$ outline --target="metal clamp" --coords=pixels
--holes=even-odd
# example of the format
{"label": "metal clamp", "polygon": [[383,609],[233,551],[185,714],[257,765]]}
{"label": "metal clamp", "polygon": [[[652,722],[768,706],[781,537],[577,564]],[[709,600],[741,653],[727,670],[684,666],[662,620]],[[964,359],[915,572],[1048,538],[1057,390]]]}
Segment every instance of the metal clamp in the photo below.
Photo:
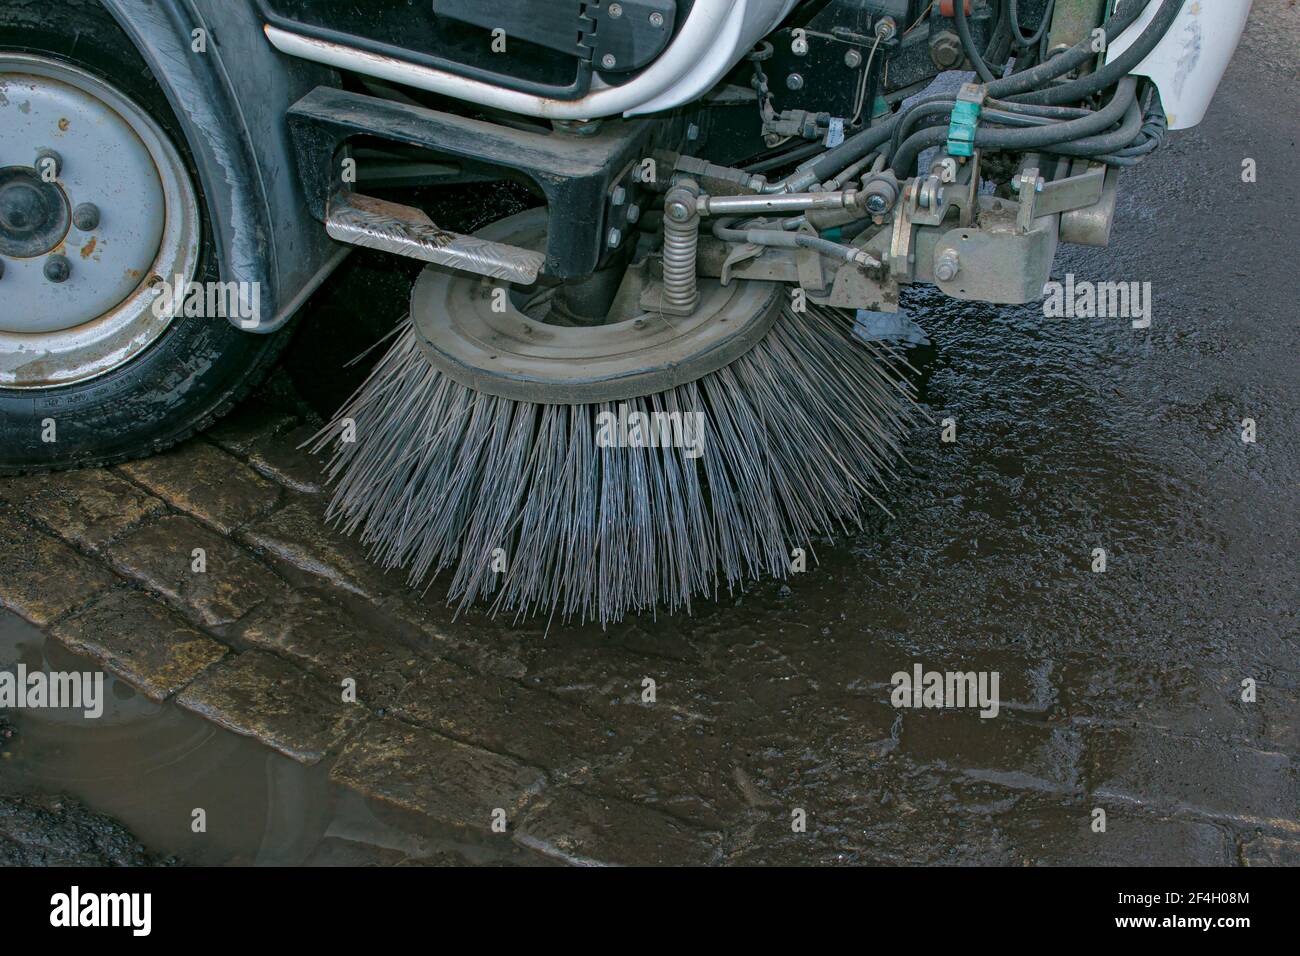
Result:
{"label": "metal clamp", "polygon": [[975,134],[986,93],[986,88],[983,84],[965,83],[959,91],[954,106],[951,112],[946,149],[949,155],[967,157],[973,155]]}

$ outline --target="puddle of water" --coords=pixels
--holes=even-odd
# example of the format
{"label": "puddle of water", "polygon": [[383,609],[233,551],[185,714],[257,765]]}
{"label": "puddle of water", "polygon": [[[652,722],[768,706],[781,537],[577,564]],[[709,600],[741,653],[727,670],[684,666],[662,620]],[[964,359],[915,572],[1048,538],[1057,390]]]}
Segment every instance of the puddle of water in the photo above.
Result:
{"label": "puddle of water", "polygon": [[[91,809],[121,821],[150,851],[196,865],[270,865],[386,863],[454,858],[490,862],[501,853],[420,832],[381,818],[364,798],[330,785],[327,762],[307,768],[245,737],[224,730],[171,703],[155,704],[112,675],[105,674],[103,713],[90,719],[80,709],[12,709],[0,711],[14,736],[0,743],[0,791],[70,795]],[[73,654],[16,615],[0,610],[0,670],[13,672],[20,662],[29,672],[99,672],[93,662]],[[195,810],[203,810],[206,832],[194,832]]]}

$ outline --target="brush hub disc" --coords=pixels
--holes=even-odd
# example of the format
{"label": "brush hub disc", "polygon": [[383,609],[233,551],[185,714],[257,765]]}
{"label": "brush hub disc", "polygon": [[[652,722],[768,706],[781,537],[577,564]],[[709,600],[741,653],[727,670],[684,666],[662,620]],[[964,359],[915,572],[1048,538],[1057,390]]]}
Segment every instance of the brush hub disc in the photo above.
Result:
{"label": "brush hub disc", "polygon": [[[674,316],[643,307],[647,287],[652,301],[655,285],[646,282],[644,270],[634,267],[615,301],[609,324],[594,326],[565,326],[540,320],[553,287],[541,282],[527,288],[430,264],[413,288],[411,311],[418,342],[431,364],[455,381],[476,391],[513,400],[549,404],[575,404],[624,400],[661,391],[696,380],[733,362],[764,338],[785,300],[779,283],[736,280],[724,287],[714,279],[699,279],[700,304],[689,317]],[[503,219],[475,233],[482,238],[538,250],[545,248],[547,210],[534,209]]]}

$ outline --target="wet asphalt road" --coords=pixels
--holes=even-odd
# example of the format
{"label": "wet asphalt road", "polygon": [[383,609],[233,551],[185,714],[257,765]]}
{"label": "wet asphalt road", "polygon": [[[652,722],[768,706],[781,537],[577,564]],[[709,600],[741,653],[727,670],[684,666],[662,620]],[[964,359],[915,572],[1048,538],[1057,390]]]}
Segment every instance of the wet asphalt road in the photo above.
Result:
{"label": "wet asphalt road", "polygon": [[[698,606],[696,616],[631,620],[608,631],[505,624],[474,614],[447,627],[518,664],[529,680],[602,710],[614,727],[648,722],[613,691],[632,652],[656,679],[668,715],[624,767],[596,771],[584,785],[722,834],[717,858],[736,863],[1227,863],[1295,856],[1300,845],[1298,600],[1300,596],[1300,462],[1297,180],[1295,92],[1300,61],[1300,9],[1283,0],[1258,0],[1246,35],[1203,125],[1172,135],[1164,150],[1122,178],[1117,220],[1109,249],[1060,248],[1054,277],[1152,283],[1153,325],[1135,331],[1125,319],[1045,319],[1039,305],[1009,308],[959,303],[931,290],[911,290],[903,302],[934,344],[912,354],[924,403],[933,420],[956,419],[957,442],[941,444],[938,424],[911,436],[908,469],[870,528],[849,539],[821,543],[808,574]],[[362,253],[314,298],[284,366],[303,398],[327,415],[361,373],[339,367],[399,316],[414,270]],[[891,675],[920,663],[925,669],[999,672],[1002,706],[994,720],[968,712],[896,710],[888,702]],[[1109,839],[1089,827],[1098,806],[1110,815]],[[787,821],[797,808],[808,812],[808,832],[794,832]],[[1258,164],[1258,182],[1241,182],[1242,160]],[[1257,422],[1257,442],[1240,440],[1244,417]],[[1240,700],[1245,679],[1258,682],[1258,702]],[[1106,549],[1107,570],[1093,572],[1093,549]],[[317,808],[320,794],[304,793],[299,806]]]}

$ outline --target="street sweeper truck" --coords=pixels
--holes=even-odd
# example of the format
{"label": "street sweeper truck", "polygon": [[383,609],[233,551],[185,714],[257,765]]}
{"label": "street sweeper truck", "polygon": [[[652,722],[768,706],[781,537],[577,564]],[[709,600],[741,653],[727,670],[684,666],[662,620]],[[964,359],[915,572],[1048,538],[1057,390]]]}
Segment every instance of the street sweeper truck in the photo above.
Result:
{"label": "street sweeper truck", "polygon": [[[887,500],[909,425],[919,413],[898,344],[882,333],[905,285],[932,284],[951,298],[1017,305],[1040,299],[1059,243],[1107,245],[1126,169],[1150,160],[1171,132],[1200,123],[1245,23],[1249,0],[277,0],[0,0],[0,473],[108,464],[159,451],[205,428],[243,398],[275,361],[301,304],[353,246],[423,261],[403,319],[365,383],[316,438],[333,488],[330,515],[384,566],[405,568],[414,586],[441,579],[451,602],[606,624],[632,612],[679,610],[757,578],[787,575],[816,539],[849,531]],[[420,200],[434,186],[473,192],[502,179],[526,186],[532,206],[465,235],[435,221]]]}

